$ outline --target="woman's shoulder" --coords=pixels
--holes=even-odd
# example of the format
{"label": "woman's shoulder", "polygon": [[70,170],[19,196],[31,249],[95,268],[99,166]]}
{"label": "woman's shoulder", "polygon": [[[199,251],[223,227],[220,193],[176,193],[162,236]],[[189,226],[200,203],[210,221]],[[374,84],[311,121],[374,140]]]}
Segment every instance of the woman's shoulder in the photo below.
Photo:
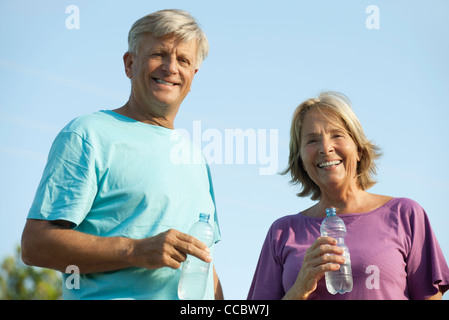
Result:
{"label": "woman's shoulder", "polygon": [[289,227],[293,222],[298,214],[289,214],[276,219],[272,224],[271,227],[271,229],[284,229]]}
{"label": "woman's shoulder", "polygon": [[381,195],[374,194],[370,194],[370,196],[367,206],[366,212],[383,211],[390,211],[398,213],[402,213],[419,211],[423,210],[419,203],[412,199],[405,197],[396,197]]}
{"label": "woman's shoulder", "polygon": [[416,201],[412,199],[404,197],[399,198],[395,198],[391,200],[384,205],[385,211],[387,213],[400,225],[405,226],[409,228],[414,225],[423,223],[428,220],[427,214],[423,207]]}
{"label": "woman's shoulder", "polygon": [[389,208],[391,210],[398,212],[410,212],[423,211],[423,209],[420,204],[416,201],[412,199],[404,197],[395,197],[397,198],[392,198],[390,201],[386,202],[385,207]]}
{"label": "woman's shoulder", "polygon": [[277,233],[287,233],[292,230],[296,230],[300,229],[305,231],[310,224],[320,224],[323,218],[308,217],[302,213],[305,211],[300,211],[300,212],[283,216],[277,219],[271,224],[270,231]]}

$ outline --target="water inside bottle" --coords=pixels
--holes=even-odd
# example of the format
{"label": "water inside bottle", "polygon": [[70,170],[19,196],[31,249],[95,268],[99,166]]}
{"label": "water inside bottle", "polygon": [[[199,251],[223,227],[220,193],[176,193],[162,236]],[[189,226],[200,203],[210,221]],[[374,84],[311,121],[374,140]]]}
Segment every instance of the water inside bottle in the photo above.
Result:
{"label": "water inside bottle", "polygon": [[332,275],[332,281],[329,276],[326,276],[326,286],[329,292],[329,293],[334,294],[338,293],[343,294],[347,292],[351,292],[353,287],[352,281],[352,277],[350,275],[344,274],[335,274],[337,275]]}
{"label": "water inside bottle", "polygon": [[[183,265],[181,278],[179,284],[178,291],[178,295],[181,300],[199,300],[203,299],[205,292],[206,288],[207,278],[203,275],[208,273],[209,268],[209,264],[205,263],[198,259],[194,257],[190,257]],[[195,263],[195,267],[191,266]]]}
{"label": "water inside bottle", "polygon": [[347,292],[351,292],[353,288],[353,284],[352,271],[351,266],[350,257],[346,250],[344,256],[346,260],[345,263],[340,265],[340,269],[336,271],[326,272],[325,275],[326,286],[330,294],[334,294],[338,293],[343,294]]}

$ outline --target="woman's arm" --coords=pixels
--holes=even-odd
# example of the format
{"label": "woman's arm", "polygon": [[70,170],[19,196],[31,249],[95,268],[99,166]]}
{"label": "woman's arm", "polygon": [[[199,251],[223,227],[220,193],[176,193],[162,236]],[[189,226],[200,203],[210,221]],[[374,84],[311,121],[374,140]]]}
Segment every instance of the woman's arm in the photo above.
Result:
{"label": "woman's arm", "polygon": [[424,300],[442,300],[443,293],[442,292],[441,288],[440,288],[438,293],[433,296],[427,298]]}

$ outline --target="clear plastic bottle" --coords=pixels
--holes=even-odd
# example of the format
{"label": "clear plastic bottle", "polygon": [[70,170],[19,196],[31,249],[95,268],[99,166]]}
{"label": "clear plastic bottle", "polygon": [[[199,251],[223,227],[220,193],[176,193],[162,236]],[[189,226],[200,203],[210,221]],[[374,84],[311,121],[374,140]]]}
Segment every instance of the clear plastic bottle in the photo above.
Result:
{"label": "clear plastic bottle", "polygon": [[346,227],[343,220],[336,215],[336,208],[329,208],[325,210],[327,216],[323,221],[320,228],[321,236],[331,237],[336,239],[337,243],[336,245],[344,249],[344,253],[345,263],[340,265],[340,269],[336,271],[326,272],[325,275],[326,286],[329,293],[334,294],[338,293],[343,294],[347,292],[351,292],[353,288],[353,281],[350,257],[348,248],[343,241],[346,234]]}
{"label": "clear plastic bottle", "polygon": [[[203,299],[205,293],[210,264],[188,254],[187,258],[182,267],[182,271],[178,287],[178,295],[181,300],[198,300]],[[208,223],[210,216],[209,214],[200,213],[199,219],[190,229],[188,234],[201,241],[209,247],[213,244],[214,236],[213,227]]]}

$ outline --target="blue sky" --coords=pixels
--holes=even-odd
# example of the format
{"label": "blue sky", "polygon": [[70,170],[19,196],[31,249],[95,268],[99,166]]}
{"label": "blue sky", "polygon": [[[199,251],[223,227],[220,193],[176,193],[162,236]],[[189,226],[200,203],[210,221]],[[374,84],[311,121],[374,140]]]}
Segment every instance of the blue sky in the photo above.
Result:
{"label": "blue sky", "polygon": [[[449,29],[449,4],[446,0],[416,1],[391,0],[243,1],[230,0],[221,2],[201,0],[181,1],[114,1],[50,0],[44,1],[0,0],[0,212],[3,222],[0,226],[0,258],[12,253],[20,238],[27,214],[37,188],[51,143],[60,129],[75,117],[102,109],[112,109],[122,106],[129,98],[130,84],[124,73],[122,57],[127,48],[127,34],[132,23],[143,15],[160,9],[177,8],[186,10],[196,17],[209,38],[210,54],[195,77],[191,92],[180,109],[175,125],[193,134],[194,124],[200,121],[202,134],[210,129],[224,137],[226,130],[266,130],[268,142],[270,129],[277,131],[276,147],[279,172],[285,168],[288,154],[289,128],[293,111],[299,103],[323,90],[338,90],[349,97],[368,137],[380,146],[384,153],[378,164],[378,184],[370,190],[375,193],[408,197],[418,201],[426,210],[445,256],[449,260],[449,219],[444,205],[449,192],[449,171],[444,163],[449,157],[448,139],[449,43],[447,36]],[[216,266],[227,299],[242,299],[246,297],[264,238],[271,223],[284,215],[297,213],[313,204],[310,200],[296,197],[297,188],[289,184],[289,178],[278,174],[260,175],[261,160],[258,156],[254,164],[245,159],[243,164],[211,164],[223,240],[216,248]],[[66,7],[74,4],[79,10],[79,29],[68,29]],[[368,29],[365,22],[373,17],[365,11],[370,4],[378,7],[379,29]],[[199,141],[204,149],[208,141]]]}

